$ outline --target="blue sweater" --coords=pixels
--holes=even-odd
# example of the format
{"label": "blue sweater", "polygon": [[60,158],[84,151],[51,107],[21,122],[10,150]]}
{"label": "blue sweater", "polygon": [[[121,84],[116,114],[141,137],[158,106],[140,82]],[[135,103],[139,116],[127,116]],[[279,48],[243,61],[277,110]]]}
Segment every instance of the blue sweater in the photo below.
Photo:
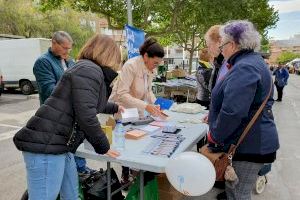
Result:
{"label": "blue sweater", "polygon": [[[61,63],[61,58],[57,56],[55,56],[52,52],[50,47],[47,52],[38,58],[35,63],[33,68],[33,72],[36,78],[39,94],[40,100],[40,104],[43,104],[48,97],[50,96],[56,85],[62,76],[64,72],[64,70]],[[70,59],[66,61],[67,68],[68,68],[74,65],[74,61]]]}
{"label": "blue sweater", "polygon": [[[209,115],[209,125],[212,139],[217,142],[223,151],[227,151],[231,143],[236,143],[241,134],[268,94],[272,85],[270,72],[260,54],[248,50],[244,50],[237,53],[230,58],[228,62],[232,67],[226,75],[224,79],[215,86],[212,92],[211,101],[211,105]],[[240,160],[263,162],[271,162],[275,159],[276,151],[279,147],[278,135],[272,112],[273,98],[273,87],[272,93],[262,113],[253,126],[244,140],[238,148],[235,157],[237,158],[242,157]]]}

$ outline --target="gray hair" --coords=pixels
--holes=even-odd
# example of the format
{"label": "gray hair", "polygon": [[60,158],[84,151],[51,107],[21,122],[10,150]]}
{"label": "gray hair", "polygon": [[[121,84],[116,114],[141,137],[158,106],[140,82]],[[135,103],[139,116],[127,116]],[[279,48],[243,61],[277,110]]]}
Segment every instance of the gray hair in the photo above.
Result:
{"label": "gray hair", "polygon": [[261,36],[254,26],[253,23],[247,20],[234,20],[228,22],[220,28],[220,34],[222,38],[223,41],[233,41],[237,44],[239,49],[249,49],[257,51],[259,51],[260,48]]}
{"label": "gray hair", "polygon": [[54,33],[52,37],[52,40],[54,40],[58,43],[60,44],[64,42],[66,38],[70,43],[73,43],[73,41],[71,37],[67,32],[63,31],[58,31]]}

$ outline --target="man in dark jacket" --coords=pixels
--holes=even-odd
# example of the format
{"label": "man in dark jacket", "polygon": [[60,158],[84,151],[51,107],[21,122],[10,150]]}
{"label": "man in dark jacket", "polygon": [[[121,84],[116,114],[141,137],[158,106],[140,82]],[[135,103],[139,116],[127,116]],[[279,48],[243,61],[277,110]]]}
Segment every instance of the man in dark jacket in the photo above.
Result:
{"label": "man in dark jacket", "polygon": [[289,75],[288,70],[284,67],[283,63],[279,63],[279,65],[277,69],[273,72],[273,75],[275,75],[275,81],[274,83],[276,87],[277,91],[278,97],[276,101],[282,102],[283,90],[286,85],[287,85],[287,81],[289,77]]}
{"label": "man in dark jacket", "polygon": [[40,56],[36,61],[33,68],[33,72],[35,76],[37,82],[40,100],[40,102],[42,105],[51,94],[62,75],[66,69],[74,65],[74,61],[69,58],[69,53],[72,48],[73,41],[70,35],[63,31],[58,31],[53,34],[51,46],[46,53]]}
{"label": "man in dark jacket", "polygon": [[[73,41],[71,37],[67,32],[62,31],[58,31],[53,34],[51,46],[46,53],[40,56],[36,61],[33,68],[33,72],[35,76],[37,82],[40,101],[41,106],[51,94],[64,72],[70,67],[74,66],[74,61],[69,58],[69,53],[72,48]],[[85,172],[89,172],[90,170],[86,165],[86,159],[75,156],[75,160],[78,172],[82,173]]]}

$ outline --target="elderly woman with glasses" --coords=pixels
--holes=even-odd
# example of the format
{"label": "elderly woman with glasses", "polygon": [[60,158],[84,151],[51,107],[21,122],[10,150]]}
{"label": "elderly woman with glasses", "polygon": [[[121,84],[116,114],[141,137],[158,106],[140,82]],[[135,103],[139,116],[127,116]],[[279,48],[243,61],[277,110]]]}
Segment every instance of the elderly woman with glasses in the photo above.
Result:
{"label": "elderly woman with glasses", "polygon": [[[272,86],[271,75],[267,66],[260,54],[256,52],[260,46],[260,35],[250,21],[231,21],[227,23],[220,28],[221,42],[219,48],[227,61],[229,70],[221,83],[216,85],[212,91],[209,119],[209,130],[208,139],[210,146],[215,148],[215,150],[227,152],[231,144],[236,144],[241,134],[268,94]],[[251,192],[257,178],[258,174],[264,163],[272,163],[276,158],[276,152],[279,147],[278,135],[272,112],[273,98],[273,87],[272,94],[268,99],[267,103],[262,112],[237,150],[233,158],[233,167],[239,179],[237,184],[233,185],[226,181],[225,188],[227,199],[251,199]]]}

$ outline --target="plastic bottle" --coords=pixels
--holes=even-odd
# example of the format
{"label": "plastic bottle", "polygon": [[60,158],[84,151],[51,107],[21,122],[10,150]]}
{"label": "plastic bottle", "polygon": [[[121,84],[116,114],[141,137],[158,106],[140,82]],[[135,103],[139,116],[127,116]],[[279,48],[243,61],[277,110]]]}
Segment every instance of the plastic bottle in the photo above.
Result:
{"label": "plastic bottle", "polygon": [[122,121],[117,121],[115,128],[113,132],[114,132],[114,143],[113,147],[114,146],[116,150],[121,151],[125,149],[125,132],[124,127],[121,122]]}

